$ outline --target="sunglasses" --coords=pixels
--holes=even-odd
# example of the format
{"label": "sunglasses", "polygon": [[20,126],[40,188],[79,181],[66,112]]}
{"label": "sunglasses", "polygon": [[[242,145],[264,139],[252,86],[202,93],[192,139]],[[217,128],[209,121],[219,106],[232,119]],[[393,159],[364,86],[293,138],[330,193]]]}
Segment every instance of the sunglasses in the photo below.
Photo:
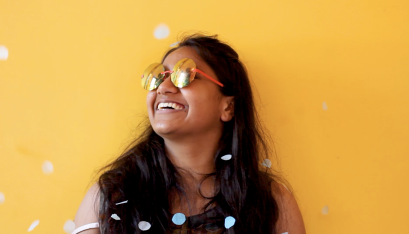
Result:
{"label": "sunglasses", "polygon": [[219,82],[215,79],[206,74],[202,71],[196,68],[196,64],[192,59],[184,58],[176,63],[172,71],[166,71],[164,66],[160,63],[156,63],[152,64],[145,69],[144,73],[141,78],[141,83],[143,88],[150,91],[156,89],[166,78],[170,74],[171,78],[171,82],[177,87],[182,88],[188,85],[194,80],[196,73],[199,73],[210,80],[222,87],[225,86]]}

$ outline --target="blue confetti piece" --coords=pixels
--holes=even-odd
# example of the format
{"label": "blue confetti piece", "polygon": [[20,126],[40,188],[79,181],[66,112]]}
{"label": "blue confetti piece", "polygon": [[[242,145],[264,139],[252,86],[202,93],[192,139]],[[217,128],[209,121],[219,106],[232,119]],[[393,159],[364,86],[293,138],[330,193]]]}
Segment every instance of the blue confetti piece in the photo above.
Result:
{"label": "blue confetti piece", "polygon": [[182,225],[186,220],[186,218],[184,214],[182,213],[176,213],[172,218],[172,222],[177,225]]}
{"label": "blue confetti piece", "polygon": [[226,229],[228,229],[232,227],[235,223],[235,218],[231,216],[229,216],[225,218],[225,222],[224,224]]}

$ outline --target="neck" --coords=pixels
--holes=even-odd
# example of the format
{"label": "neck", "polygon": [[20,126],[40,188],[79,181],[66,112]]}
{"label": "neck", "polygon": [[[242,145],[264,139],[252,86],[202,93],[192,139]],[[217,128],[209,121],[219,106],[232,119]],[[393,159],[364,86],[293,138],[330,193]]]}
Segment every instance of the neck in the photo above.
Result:
{"label": "neck", "polygon": [[198,213],[209,201],[202,196],[209,197],[214,196],[214,185],[215,181],[213,176],[203,180],[205,176],[215,172],[215,156],[218,149],[219,143],[222,133],[218,131],[210,131],[206,133],[191,135],[183,137],[163,137],[164,139],[165,149],[168,157],[174,166],[176,167],[183,178],[181,182],[186,196],[178,199],[174,196],[171,199],[171,207],[172,211],[193,215]]}
{"label": "neck", "polygon": [[[214,177],[212,176],[204,180],[203,179],[206,175],[215,172],[215,157],[219,144],[220,135],[207,136],[202,134],[198,137],[187,137],[183,140],[176,140],[164,139],[166,153],[171,161],[179,171],[183,178],[182,185],[186,196],[180,196],[180,194],[176,193],[171,196],[171,209],[172,213],[180,212],[190,216],[203,212],[203,208],[210,200],[203,197],[210,197],[214,196]],[[198,192],[200,187],[200,194]]]}
{"label": "neck", "polygon": [[220,134],[214,135],[216,134],[212,134],[213,136],[202,135],[194,137],[189,136],[183,139],[164,139],[165,149],[171,162],[178,168],[182,169],[182,173],[184,171],[188,172],[196,179],[201,179],[205,174],[209,174],[215,172],[215,164],[214,160],[219,144]]}

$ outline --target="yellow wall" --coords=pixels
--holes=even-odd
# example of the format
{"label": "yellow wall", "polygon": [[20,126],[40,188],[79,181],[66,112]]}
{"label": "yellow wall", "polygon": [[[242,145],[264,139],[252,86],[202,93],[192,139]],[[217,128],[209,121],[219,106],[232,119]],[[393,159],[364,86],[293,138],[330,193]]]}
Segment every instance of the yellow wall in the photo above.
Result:
{"label": "yellow wall", "polygon": [[[314,234],[409,233],[407,222],[409,215],[408,163],[409,117],[409,0],[382,0],[344,1],[320,0],[298,1],[291,0],[229,1],[212,0],[202,1],[144,1],[128,0],[114,1],[94,0],[50,1],[42,0],[22,1],[0,0],[0,47],[0,51],[8,49],[8,57],[0,52],[0,233],[25,233],[35,220],[41,221],[32,233],[64,233],[63,227],[66,221],[72,219],[96,169],[118,155],[131,138],[136,125],[145,113],[145,92],[140,88],[139,77],[146,65],[158,60],[180,32],[187,30],[201,30],[219,34],[237,49],[248,68],[259,97],[258,103],[266,125],[273,134],[283,171],[294,188],[305,220],[307,231]],[[163,22],[171,29],[169,37],[159,40],[154,38],[154,28]],[[47,160],[53,164],[53,173],[43,173],[42,165]],[[330,210],[325,216],[321,210],[327,205]]]}

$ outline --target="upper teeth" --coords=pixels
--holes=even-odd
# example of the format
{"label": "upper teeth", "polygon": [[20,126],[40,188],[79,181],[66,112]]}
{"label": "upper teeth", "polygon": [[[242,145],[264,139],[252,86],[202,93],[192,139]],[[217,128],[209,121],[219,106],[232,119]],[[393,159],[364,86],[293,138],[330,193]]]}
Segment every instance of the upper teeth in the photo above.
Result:
{"label": "upper teeth", "polygon": [[166,107],[170,107],[174,109],[182,109],[185,107],[176,103],[161,103],[158,105],[158,109],[160,110]]}

